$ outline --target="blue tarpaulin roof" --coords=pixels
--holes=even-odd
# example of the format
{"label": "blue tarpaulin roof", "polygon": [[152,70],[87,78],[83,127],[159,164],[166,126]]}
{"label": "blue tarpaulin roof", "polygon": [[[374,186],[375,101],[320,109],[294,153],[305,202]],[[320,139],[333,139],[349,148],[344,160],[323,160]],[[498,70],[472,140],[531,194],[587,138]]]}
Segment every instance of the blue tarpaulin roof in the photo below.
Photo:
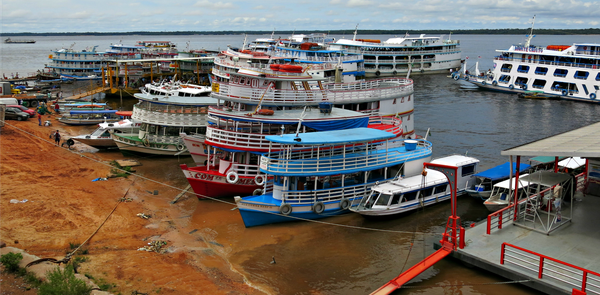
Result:
{"label": "blue tarpaulin roof", "polygon": [[[266,136],[265,138],[270,141],[286,144],[311,145],[332,144],[339,144],[357,142],[364,142],[387,139],[395,137],[395,134],[380,130],[362,127],[364,128],[356,128],[341,130],[327,131],[304,133],[300,133],[296,138],[295,134],[286,134],[282,136],[278,135]],[[298,142],[297,138],[300,139]]]}
{"label": "blue tarpaulin roof", "polygon": [[[499,179],[506,178],[510,176],[510,162],[505,162],[507,163],[502,164],[479,173],[475,174],[475,176],[489,178],[492,182]],[[520,172],[524,171],[530,167],[530,165],[521,163],[520,166]],[[513,162],[513,173],[517,172],[516,171],[516,162]]]}

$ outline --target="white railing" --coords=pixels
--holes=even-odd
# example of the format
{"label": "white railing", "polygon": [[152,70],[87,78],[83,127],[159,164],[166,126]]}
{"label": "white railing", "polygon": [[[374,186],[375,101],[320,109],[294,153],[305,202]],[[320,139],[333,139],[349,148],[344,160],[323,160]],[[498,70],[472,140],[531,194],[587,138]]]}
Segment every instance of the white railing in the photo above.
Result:
{"label": "white railing", "polygon": [[218,99],[247,103],[255,103],[285,105],[317,105],[322,102],[330,102],[336,104],[342,104],[375,101],[391,99],[411,95],[414,91],[412,80],[401,78],[390,78],[388,79],[382,79],[351,83],[335,83],[325,84],[325,89],[295,90],[273,90],[265,91],[265,89],[254,88],[238,85],[231,85],[227,83],[219,83],[219,92],[212,92],[211,96]]}
{"label": "white railing", "polygon": [[[425,54],[446,53],[460,53],[460,48],[452,48],[446,47],[441,50],[418,50],[412,51],[407,47],[407,51],[375,51],[360,49],[344,49],[349,53],[353,53],[367,55],[420,55]],[[450,44],[453,45],[458,45],[456,44]],[[438,45],[441,46],[443,45]]]}
{"label": "white railing", "polygon": [[272,55],[275,57],[292,58],[303,61],[321,62],[334,63],[334,64],[340,61],[346,61],[361,60],[363,59],[362,55],[358,54],[354,55],[334,56],[329,57],[325,56],[309,56],[297,54],[287,51],[277,51]]}
{"label": "white railing", "polygon": [[[566,62],[562,62],[544,61],[531,59],[517,58],[498,56],[493,59],[499,61],[515,61],[521,63],[535,64],[546,65],[566,67],[582,68],[595,69],[600,69],[600,65],[596,64],[584,63]],[[568,56],[572,58],[576,56],[574,56]]]}
{"label": "white railing", "polygon": [[[264,138],[269,134],[245,133],[220,129],[218,128],[209,126],[207,129],[206,138],[206,143],[211,144],[211,143],[223,145],[226,145],[232,148],[239,148],[268,151],[270,142]],[[272,148],[277,149],[281,148],[280,144],[273,143]]]}
{"label": "white railing", "polygon": [[[426,141],[420,140],[418,149],[411,151],[406,151],[402,148],[391,148],[387,151],[382,149],[372,149],[362,152],[355,152],[351,150],[353,148],[345,148],[351,152],[344,152],[344,148],[320,152],[316,156],[314,150],[293,153],[293,158],[284,159],[280,158],[281,153],[273,153],[262,155],[260,162],[261,170],[271,174],[287,174],[292,173],[297,174],[314,175],[314,173],[340,173],[350,170],[367,170],[371,167],[378,167],[389,166],[407,161],[414,158],[424,157],[431,154],[432,144]],[[397,141],[392,141],[387,144],[392,145]],[[385,148],[385,141],[380,148]]]}
{"label": "white railing", "polygon": [[249,63],[245,61],[234,61],[229,59],[229,57],[216,57],[214,61],[215,65],[239,69],[246,69],[260,72],[267,75],[272,75],[279,76],[283,75],[296,76],[305,75],[304,73],[307,69],[312,70],[332,70],[336,68],[336,63],[332,63],[312,64],[308,65],[298,64],[293,64],[303,66],[303,70],[302,73],[285,73],[277,71],[270,70],[270,64],[258,63]]}
{"label": "white railing", "polygon": [[313,204],[318,201],[326,202],[339,200],[345,198],[352,201],[355,198],[363,198],[371,189],[375,185],[375,181],[370,183],[366,183],[355,185],[325,189],[311,190],[311,188],[305,188],[305,190],[285,190],[282,192],[285,203],[307,205]]}
{"label": "white railing", "polygon": [[140,108],[136,105],[134,105],[132,117],[135,121],[136,120],[151,124],[159,125],[172,126],[185,126],[190,127],[205,126],[207,123],[207,115],[200,113],[182,113],[172,112],[152,111]]}
{"label": "white railing", "polygon": [[399,135],[402,131],[402,125],[401,127],[402,120],[398,118],[394,117],[386,116],[387,117],[379,116],[371,116],[368,123],[369,125],[376,124],[389,125],[390,127],[383,130],[385,131]]}
{"label": "white railing", "polygon": [[233,163],[231,168],[227,171],[235,171],[238,175],[242,176],[253,177],[260,173],[259,165],[257,164],[245,164]]}

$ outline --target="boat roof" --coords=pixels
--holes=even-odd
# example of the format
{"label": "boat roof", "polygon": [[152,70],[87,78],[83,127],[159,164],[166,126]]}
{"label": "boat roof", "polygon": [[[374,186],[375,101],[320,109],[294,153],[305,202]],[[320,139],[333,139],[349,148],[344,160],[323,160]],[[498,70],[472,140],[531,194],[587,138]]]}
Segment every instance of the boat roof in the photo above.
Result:
{"label": "boat roof", "polygon": [[133,96],[141,100],[151,101],[152,103],[161,104],[181,105],[186,106],[210,106],[218,104],[218,100],[209,96],[192,97],[188,97],[172,95],[155,95],[139,93],[135,93]]}
{"label": "boat roof", "polygon": [[[511,166],[509,161],[505,163],[497,166],[478,173],[473,176],[487,178],[493,181],[508,177],[510,176],[510,168]],[[520,167],[519,171],[523,171],[531,167],[528,164],[520,163]],[[512,168],[515,172],[517,167],[515,162],[513,162]]]}
{"label": "boat roof", "polygon": [[307,108],[305,113],[303,109],[274,110],[273,115],[262,115],[258,113],[257,114],[249,115],[254,111],[226,111],[222,109],[212,107],[209,109],[210,115],[226,119],[231,119],[236,121],[259,122],[275,124],[297,124],[304,112],[303,122],[308,121],[326,121],[344,119],[362,118],[369,117],[369,114],[350,110],[333,107],[330,114],[320,112],[318,108]]}
{"label": "boat roof", "polygon": [[115,113],[118,111],[116,110],[72,110],[71,109],[70,114],[108,114]]}
{"label": "boat roof", "polygon": [[444,157],[435,159],[431,161],[431,163],[440,164],[450,166],[460,167],[462,166],[479,162],[479,160],[475,158],[461,155],[452,155]]}
{"label": "boat roof", "polygon": [[428,175],[422,176],[421,174],[409,177],[397,179],[392,181],[380,184],[373,187],[372,190],[390,194],[396,192],[406,192],[437,184],[447,183],[448,181],[447,177],[441,172],[436,170],[426,169]]}
{"label": "boat roof", "polygon": [[[544,164],[549,163],[551,163],[555,161],[556,157],[552,156],[539,156],[531,158],[528,160]],[[559,157],[559,160],[566,158],[564,157]]]}
{"label": "boat roof", "polygon": [[[514,190],[516,182],[515,176],[511,178],[500,182],[499,182],[494,185],[494,188],[498,187],[500,188],[504,188],[508,189],[512,187]],[[519,177],[519,188],[524,188],[522,187],[528,186],[528,182],[524,181],[524,178],[529,174],[524,174]]]}
{"label": "boat roof", "polygon": [[543,171],[538,171],[534,173],[521,177],[519,182],[522,183],[538,184],[547,187],[551,187],[571,179],[571,175],[564,173],[556,173],[552,171],[547,171],[541,170]]}
{"label": "boat roof", "polygon": [[270,141],[284,144],[297,145],[313,145],[340,144],[366,142],[388,139],[396,137],[396,135],[392,133],[380,130],[363,127],[359,128],[355,128],[342,130],[325,131],[319,132],[301,133],[296,136],[295,134],[273,135],[264,137]]}
{"label": "boat roof", "polygon": [[557,164],[561,167],[572,169],[576,169],[585,165],[586,160],[584,158],[578,157],[572,157],[561,160]]}

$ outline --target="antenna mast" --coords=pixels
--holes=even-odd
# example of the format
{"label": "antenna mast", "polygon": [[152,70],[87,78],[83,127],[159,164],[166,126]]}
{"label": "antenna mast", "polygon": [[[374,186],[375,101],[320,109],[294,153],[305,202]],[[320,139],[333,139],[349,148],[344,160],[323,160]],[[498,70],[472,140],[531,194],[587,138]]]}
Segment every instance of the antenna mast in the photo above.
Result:
{"label": "antenna mast", "polygon": [[533,17],[531,30],[529,35],[528,35],[525,43],[525,47],[530,47],[530,44],[533,37],[533,31],[535,19],[535,14]]}

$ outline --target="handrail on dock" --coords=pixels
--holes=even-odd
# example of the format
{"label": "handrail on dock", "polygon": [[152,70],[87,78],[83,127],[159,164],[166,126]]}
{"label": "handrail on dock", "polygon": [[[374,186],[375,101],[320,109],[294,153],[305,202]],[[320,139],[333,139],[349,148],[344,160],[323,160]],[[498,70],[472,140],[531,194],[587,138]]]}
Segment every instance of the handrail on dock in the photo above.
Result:
{"label": "handrail on dock", "polygon": [[583,292],[589,293],[600,294],[600,274],[571,264],[548,256],[507,243],[502,243],[501,252],[500,264],[504,265],[507,262],[538,274],[538,278],[541,279],[545,276],[564,283],[573,287],[573,289],[579,289]]}

